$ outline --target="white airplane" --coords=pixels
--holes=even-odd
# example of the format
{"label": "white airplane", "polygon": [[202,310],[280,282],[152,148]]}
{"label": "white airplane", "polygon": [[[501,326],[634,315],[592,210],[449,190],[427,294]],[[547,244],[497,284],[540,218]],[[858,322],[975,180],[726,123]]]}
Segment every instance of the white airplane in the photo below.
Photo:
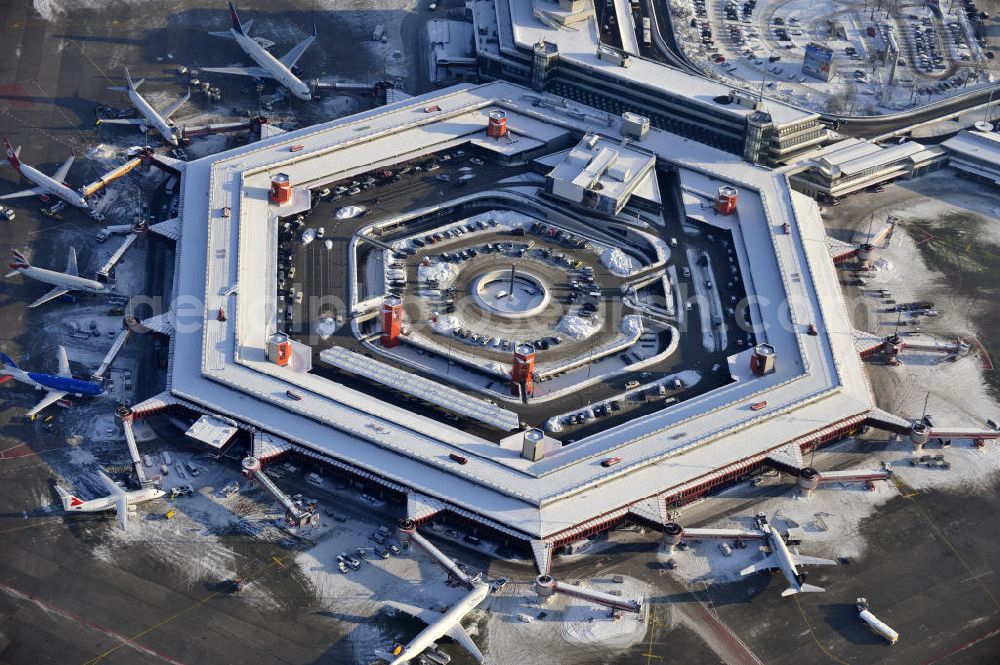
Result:
{"label": "white airplane", "polygon": [[105,497],[84,501],[73,495],[57,484],[56,490],[62,500],[64,510],[68,512],[102,512],[115,510],[122,529],[127,529],[128,506],[154,500],[165,496],[165,492],[154,488],[150,488],[131,491],[125,491],[101,470],[99,476],[111,494]]}
{"label": "white airplane", "polygon": [[764,514],[757,514],[755,521],[756,529],[751,530],[733,529],[683,529],[683,538],[696,540],[704,539],[764,540],[772,552],[756,563],[741,570],[739,575],[743,576],[772,569],[779,569],[791,585],[781,593],[783,597],[800,593],[817,592],[825,592],[824,588],[804,583],[805,574],[798,571],[797,565],[838,565],[832,560],[796,554],[791,552],[781,535],[770,526]]}
{"label": "white airplane", "polygon": [[98,119],[96,124],[116,124],[141,126],[141,131],[145,131],[146,126],[155,129],[170,145],[178,146],[183,136],[180,128],[175,125],[169,118],[174,113],[186,102],[190,99],[190,90],[182,97],[164,109],[160,114],[136,90],[144,82],[143,78],[134,84],[126,66],[124,73],[127,84],[125,88],[116,87],[109,89],[126,92],[133,105],[141,114],[143,118],[113,119]]}
{"label": "white airplane", "polygon": [[260,42],[248,36],[252,21],[248,21],[244,28],[233,5],[230,1],[229,6],[233,28],[224,32],[210,32],[211,35],[234,39],[243,51],[255,62],[257,66],[203,67],[200,71],[249,76],[257,78],[272,78],[285,87],[295,96],[304,100],[311,100],[311,92],[309,86],[298,78],[291,70],[316,37],[316,31],[300,43],[279,59],[274,57]]}
{"label": "white airplane", "polygon": [[44,295],[32,303],[27,307],[34,308],[74,290],[100,294],[109,292],[105,285],[96,281],[80,277],[78,273],[76,250],[71,246],[68,251],[68,259],[65,273],[35,267],[30,264],[22,252],[16,249],[11,250],[12,258],[10,265],[11,271],[5,276],[10,277],[19,273],[25,276],[55,287]]}
{"label": "white airplane", "polygon": [[103,394],[104,390],[100,383],[92,381],[74,378],[71,372],[67,355],[64,347],[60,346],[57,349],[58,369],[56,374],[50,374],[24,371],[7,355],[0,352],[0,384],[12,379],[46,393],[40,402],[26,414],[31,418],[46,408],[68,396],[97,396]]}
{"label": "white airplane", "polygon": [[81,192],[73,190],[62,183],[74,161],[74,155],[70,156],[54,174],[50,177],[30,166],[22,163],[19,158],[20,148],[13,148],[8,140],[4,138],[4,144],[8,162],[23,176],[36,185],[36,187],[11,194],[0,196],[0,200],[34,196],[54,196],[74,206],[82,208],[89,208],[88,203]]}
{"label": "white airplane", "polygon": [[485,658],[461,624],[461,620],[472,610],[479,606],[490,593],[490,586],[476,579],[473,583],[473,589],[445,613],[417,607],[397,601],[386,601],[388,605],[413,616],[429,625],[408,644],[396,644],[387,659],[391,659],[390,665],[401,665],[415,658],[443,636],[452,638],[472,655],[478,663],[483,663]]}

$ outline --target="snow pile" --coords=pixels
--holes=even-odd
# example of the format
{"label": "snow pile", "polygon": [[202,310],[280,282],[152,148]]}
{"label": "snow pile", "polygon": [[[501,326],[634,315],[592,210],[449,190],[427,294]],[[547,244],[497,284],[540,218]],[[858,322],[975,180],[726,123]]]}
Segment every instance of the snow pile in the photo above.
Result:
{"label": "snow pile", "polygon": [[585,339],[593,335],[599,331],[600,323],[596,318],[592,320],[585,319],[576,315],[565,315],[559,322],[556,327],[556,331],[576,340]]}
{"label": "snow pile", "polygon": [[449,335],[453,329],[457,328],[457,322],[454,316],[448,315],[436,317],[436,321],[433,317],[429,322],[434,331],[443,335]]}
{"label": "snow pile", "polygon": [[324,317],[319,320],[316,327],[316,332],[319,337],[324,340],[328,339],[335,333],[338,328],[338,326],[334,318],[330,317]]}
{"label": "snow pile", "polygon": [[612,273],[624,277],[628,276],[638,268],[637,263],[619,248],[605,248],[601,253],[601,260],[604,266]]}
{"label": "snow pile", "polygon": [[623,317],[621,324],[621,331],[627,338],[636,338],[642,335],[644,331],[641,317],[638,315],[627,315]]}
{"label": "snow pile", "polygon": [[877,272],[894,270],[895,266],[888,260],[884,258],[877,258],[872,264],[872,270]]}
{"label": "snow pile", "polygon": [[422,265],[418,266],[418,279],[424,282],[432,280],[436,280],[441,287],[446,287],[456,278],[459,272],[459,265],[445,262],[440,262],[427,265]]}
{"label": "snow pile", "polygon": [[335,214],[336,219],[348,219],[357,217],[362,215],[366,212],[366,208],[363,206],[347,206],[338,209]]}

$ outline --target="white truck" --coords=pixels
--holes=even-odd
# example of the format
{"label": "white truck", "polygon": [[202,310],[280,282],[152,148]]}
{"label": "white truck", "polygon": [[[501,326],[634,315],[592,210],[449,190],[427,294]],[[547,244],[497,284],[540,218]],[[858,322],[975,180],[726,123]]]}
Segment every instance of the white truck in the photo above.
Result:
{"label": "white truck", "polygon": [[868,608],[868,603],[866,598],[858,598],[856,602],[856,606],[859,613],[858,618],[868,626],[873,632],[886,640],[890,645],[894,645],[898,640],[899,636],[897,632],[876,617]]}

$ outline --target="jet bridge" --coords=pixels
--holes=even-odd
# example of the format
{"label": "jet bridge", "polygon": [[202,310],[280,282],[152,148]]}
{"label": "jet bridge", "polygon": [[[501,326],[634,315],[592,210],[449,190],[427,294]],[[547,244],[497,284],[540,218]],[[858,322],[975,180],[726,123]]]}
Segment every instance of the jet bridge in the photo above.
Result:
{"label": "jet bridge", "polygon": [[292,526],[302,527],[318,522],[318,514],[313,511],[300,509],[291,498],[278,488],[262,469],[260,460],[252,456],[247,456],[242,462],[243,475],[249,479],[255,480],[285,509],[286,519]]}
{"label": "jet bridge", "polygon": [[555,580],[551,575],[539,575],[535,581],[534,588],[544,604],[552,595],[557,593],[600,605],[611,609],[636,613],[641,612],[642,606],[640,602],[636,600],[627,599],[594,589],[589,589],[576,585]]}
{"label": "jet bridge", "polygon": [[123,329],[118,335],[115,341],[105,356],[96,372],[92,373],[92,379],[98,381],[102,381],[109,368],[131,335],[131,328],[137,325],[137,321],[132,317],[126,317],[123,321]]}
{"label": "jet bridge", "polygon": [[114,268],[122,259],[128,250],[148,229],[148,223],[141,221],[133,226],[130,234],[126,237],[124,241],[115,251],[104,265],[98,270],[98,280],[106,283],[109,280],[111,272]]}
{"label": "jet bridge", "polygon": [[474,588],[473,579],[459,568],[455,562],[432,543],[419,534],[416,530],[416,523],[409,519],[402,519],[397,526],[397,532],[400,542],[404,544],[414,542],[418,545],[448,571],[450,575],[461,582],[470,589]]}
{"label": "jet bridge", "polygon": [[139,484],[144,488],[148,487],[152,485],[152,481],[146,478],[142,460],[137,447],[137,444],[132,426],[133,415],[132,411],[128,406],[121,404],[116,409],[115,414],[120,420],[124,431],[129,452],[132,462]]}
{"label": "jet bridge", "polygon": [[143,163],[143,157],[134,157],[124,164],[103,175],[91,183],[81,188],[81,192],[85,198],[93,195],[116,180],[122,177],[139,166]]}

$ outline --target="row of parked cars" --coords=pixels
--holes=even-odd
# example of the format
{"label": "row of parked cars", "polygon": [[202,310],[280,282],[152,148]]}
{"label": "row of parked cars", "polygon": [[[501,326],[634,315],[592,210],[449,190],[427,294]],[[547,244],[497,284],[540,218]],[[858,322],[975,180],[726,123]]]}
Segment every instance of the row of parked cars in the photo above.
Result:
{"label": "row of parked cars", "polygon": [[533,340],[524,340],[523,342],[499,336],[493,336],[462,328],[452,329],[452,336],[472,344],[491,348],[495,350],[502,350],[506,351],[514,349],[518,344],[525,343],[531,344],[538,350],[546,350],[563,342],[562,336],[550,336]]}
{"label": "row of parked cars", "polygon": [[491,219],[487,220],[479,220],[465,224],[459,224],[442,231],[430,233],[420,237],[412,239],[411,242],[415,247],[421,248],[441,242],[445,240],[456,238],[467,233],[486,230],[491,227],[495,227],[499,224],[495,220]]}
{"label": "row of parked cars", "polygon": [[390,541],[392,531],[383,525],[369,535],[369,539],[373,541],[376,545],[369,547],[362,546],[355,549],[354,553],[343,551],[337,556],[337,564],[340,572],[346,574],[350,569],[358,570],[370,554],[382,559],[388,559],[390,555],[398,555],[402,552],[398,545]]}

